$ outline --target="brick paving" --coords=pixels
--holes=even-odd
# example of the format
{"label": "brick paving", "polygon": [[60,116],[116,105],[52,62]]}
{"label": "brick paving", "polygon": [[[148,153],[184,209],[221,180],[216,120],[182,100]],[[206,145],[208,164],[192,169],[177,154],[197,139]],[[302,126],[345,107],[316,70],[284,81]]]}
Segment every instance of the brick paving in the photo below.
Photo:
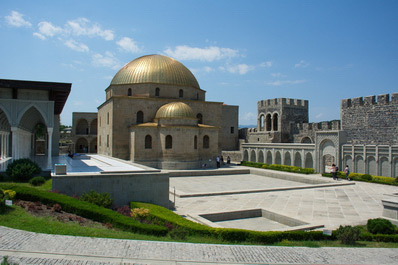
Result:
{"label": "brick paving", "polygon": [[84,264],[88,265],[101,264],[198,264],[202,263],[213,264],[398,264],[398,249],[342,248],[318,248],[232,245],[201,244],[130,240],[95,238],[71,236],[51,235],[22,231],[4,227],[0,227],[0,257],[8,256],[9,263],[26,264]]}

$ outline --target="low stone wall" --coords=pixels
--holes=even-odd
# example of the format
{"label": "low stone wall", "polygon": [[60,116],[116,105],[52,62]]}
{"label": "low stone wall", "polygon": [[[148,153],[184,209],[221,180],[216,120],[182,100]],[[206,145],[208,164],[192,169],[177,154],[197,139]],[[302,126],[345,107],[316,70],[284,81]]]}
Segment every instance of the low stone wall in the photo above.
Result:
{"label": "low stone wall", "polygon": [[242,151],[222,151],[222,155],[224,159],[225,164],[226,163],[228,155],[231,158],[231,162],[238,163],[240,163],[242,160]]}
{"label": "low stone wall", "polygon": [[53,190],[71,196],[80,196],[84,193],[93,190],[100,193],[109,193],[114,200],[114,205],[119,206],[127,205],[132,201],[137,201],[151,203],[163,206],[167,208],[169,207],[169,173],[152,172],[150,173],[121,173],[103,174],[97,173],[89,174],[85,173],[79,174],[57,175],[53,175]]}

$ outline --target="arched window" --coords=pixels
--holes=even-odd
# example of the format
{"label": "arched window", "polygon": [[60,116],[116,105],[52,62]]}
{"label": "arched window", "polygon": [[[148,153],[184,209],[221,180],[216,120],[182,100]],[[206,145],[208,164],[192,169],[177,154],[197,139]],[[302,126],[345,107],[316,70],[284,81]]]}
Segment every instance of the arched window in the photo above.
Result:
{"label": "arched window", "polygon": [[179,91],[179,98],[183,98],[183,91],[181,88]]}
{"label": "arched window", "polygon": [[273,116],[273,120],[272,118],[273,124],[273,131],[278,131],[278,115],[276,112]]}
{"label": "arched window", "polygon": [[196,117],[197,117],[198,121],[199,124],[203,124],[203,117],[201,113],[198,113]]}
{"label": "arched window", "polygon": [[160,96],[160,88],[158,87],[156,87],[155,92],[155,96],[158,97]]}
{"label": "arched window", "polygon": [[194,149],[197,149],[197,137],[195,134],[194,139]]}
{"label": "arched window", "polygon": [[167,135],[165,141],[166,139],[165,148],[168,149],[172,149],[172,137],[171,135]]}
{"label": "arched window", "polygon": [[271,131],[272,124],[271,123],[271,116],[269,113],[266,117],[266,122],[265,120],[266,126],[266,131]]}
{"label": "arched window", "polygon": [[204,149],[208,149],[210,145],[209,136],[205,135],[203,139],[203,147]]}
{"label": "arched window", "polygon": [[137,124],[139,124],[143,123],[144,119],[144,115],[142,111],[138,111],[137,114]]}
{"label": "arched window", "polygon": [[264,115],[261,115],[260,117],[259,126],[260,126],[259,130],[262,131],[264,130]]}
{"label": "arched window", "polygon": [[130,87],[128,90],[128,96],[132,96],[132,89]]}
{"label": "arched window", "polygon": [[152,137],[150,135],[146,135],[145,138],[145,149],[152,149]]}

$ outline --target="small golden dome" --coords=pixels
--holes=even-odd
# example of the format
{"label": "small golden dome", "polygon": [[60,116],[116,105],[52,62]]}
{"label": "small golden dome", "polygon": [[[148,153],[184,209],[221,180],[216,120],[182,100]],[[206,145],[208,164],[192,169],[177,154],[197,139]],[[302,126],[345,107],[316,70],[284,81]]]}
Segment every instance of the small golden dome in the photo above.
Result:
{"label": "small golden dome", "polygon": [[156,114],[155,119],[160,119],[164,118],[168,119],[172,118],[183,119],[195,119],[195,116],[193,110],[186,104],[182,102],[173,102],[164,105],[160,107]]}
{"label": "small golden dome", "polygon": [[160,55],[147,55],[138,58],[130,62],[119,70],[111,81],[111,85],[129,84],[152,83],[175,85],[185,86],[189,86],[200,89],[198,82],[192,72],[181,63],[176,60],[166,56]]}

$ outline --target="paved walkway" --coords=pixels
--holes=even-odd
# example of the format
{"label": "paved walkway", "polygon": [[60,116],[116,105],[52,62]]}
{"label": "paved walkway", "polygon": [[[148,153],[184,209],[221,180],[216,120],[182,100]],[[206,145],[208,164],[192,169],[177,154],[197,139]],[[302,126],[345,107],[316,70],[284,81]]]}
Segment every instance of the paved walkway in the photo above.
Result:
{"label": "paved walkway", "polygon": [[203,263],[210,264],[398,264],[398,249],[356,248],[318,248],[296,247],[255,246],[233,245],[218,245],[128,240],[92,238],[41,234],[0,227],[0,258],[8,255],[10,263],[27,264],[84,264],[88,265],[95,264],[199,264]]}

